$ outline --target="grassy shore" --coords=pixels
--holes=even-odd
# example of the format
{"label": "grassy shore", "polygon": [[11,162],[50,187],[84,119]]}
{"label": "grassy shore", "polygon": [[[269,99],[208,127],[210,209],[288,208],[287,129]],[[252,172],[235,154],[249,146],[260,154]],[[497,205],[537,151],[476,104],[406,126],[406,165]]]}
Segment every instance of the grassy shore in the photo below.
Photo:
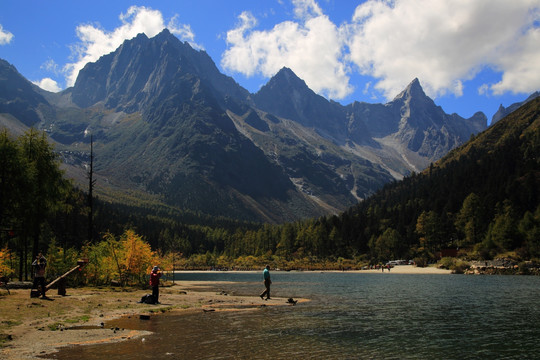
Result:
{"label": "grassy shore", "polygon": [[[268,306],[288,305],[285,298],[274,298],[268,301],[263,301],[257,296],[234,296],[222,291],[211,290],[199,282],[183,281],[172,286],[168,284],[160,289],[160,304],[156,305],[142,304],[137,302],[150,291],[128,288],[76,288],[67,290],[67,296],[56,295],[56,290],[50,290],[47,295],[49,299],[31,298],[29,289],[10,289],[9,296],[5,289],[0,291],[0,359],[35,359],[40,355],[51,354],[61,347],[80,344],[95,344],[127,340],[145,335],[145,332],[125,329],[111,329],[106,326],[107,321],[124,316],[156,316],[161,313],[174,311],[183,313],[213,311],[246,311]],[[69,330],[75,327],[83,327],[79,330]],[[213,287],[221,285],[213,282]],[[221,287],[227,289],[226,283]]]}

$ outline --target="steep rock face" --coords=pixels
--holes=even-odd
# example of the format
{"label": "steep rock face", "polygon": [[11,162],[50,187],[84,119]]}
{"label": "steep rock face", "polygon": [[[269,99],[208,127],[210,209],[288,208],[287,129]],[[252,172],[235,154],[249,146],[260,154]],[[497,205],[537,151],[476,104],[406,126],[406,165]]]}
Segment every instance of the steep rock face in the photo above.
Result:
{"label": "steep rock face", "polygon": [[379,165],[354,154],[347,148],[347,144],[374,144],[364,123],[355,121],[341,104],[329,101],[315,93],[288,68],[282,68],[275,76],[252,97],[255,107],[265,113],[264,135],[253,130],[262,130],[261,125],[256,126],[249,117],[241,116],[232,117],[237,125],[270,157],[275,158],[300,191],[333,209],[339,209],[344,204],[351,204],[370,195],[375,189],[392,180],[392,176]]}
{"label": "steep rock face", "polygon": [[116,108],[129,113],[141,110],[154,103],[165,101],[174,93],[181,98],[191,94],[182,92],[183,88],[178,88],[175,84],[183,79],[195,76],[220,95],[226,95],[243,100],[249,96],[248,92],[237,84],[233,79],[221,74],[211,59],[205,52],[193,50],[188,43],[182,43],[167,30],[165,30],[153,38],[149,39],[143,34],[139,34],[136,38],[126,41],[114,52],[104,56],[94,63],[88,63],[80,73],[73,89],[72,99],[74,103],[82,107],[87,107],[102,101],[107,108]]}
{"label": "steep rock face", "polygon": [[485,129],[487,121],[486,117],[478,113],[470,119],[466,120],[456,114],[448,115],[428,97],[424,93],[419,82],[416,78],[411,82],[407,88],[390,103],[390,107],[399,108],[401,117],[398,130],[395,135],[405,147],[416,153],[431,160],[437,160],[453,148],[468,140],[471,134],[475,134]]}
{"label": "steep rock face", "polygon": [[[247,92],[217,70],[206,54],[195,51],[168,33],[164,32],[149,40],[144,34],[124,43],[118,50],[85,67],[81,72],[73,90],[72,100],[80,105],[92,105],[96,110],[102,106],[122,114],[120,120],[108,125],[104,119],[89,126],[104,129],[96,140],[102,143],[99,155],[101,159],[95,169],[118,183],[125,182],[130,187],[142,187],[148,192],[162,195],[168,204],[216,215],[224,215],[251,220],[278,222],[295,217],[293,207],[300,207],[302,216],[320,215],[323,211],[298,192],[282,169],[265,156],[263,152],[237,130],[222,108],[223,104],[245,101]],[[95,89],[95,97],[86,101],[84,96],[89,89]]]}
{"label": "steep rock face", "polygon": [[478,113],[469,119],[464,119],[456,114],[448,115],[425,94],[418,79],[414,79],[403,92],[398,95],[390,102],[384,105],[380,104],[354,103],[347,108],[356,122],[362,122],[369,132],[376,138],[392,137],[396,145],[414,153],[424,159],[415,165],[422,168],[425,161],[430,162],[438,159],[450,150],[467,140],[470,136],[484,130],[486,126],[486,118],[482,113]]}
{"label": "steep rock face", "polygon": [[260,111],[248,110],[245,114],[228,111],[229,116],[234,122],[236,127],[264,152],[266,156],[276,162],[290,178],[300,192],[311,198],[316,199],[319,205],[333,212],[337,212],[346,204],[353,204],[373,193],[374,189],[382,186],[393,179],[389,173],[379,165],[357,156],[349,150],[322,136],[313,128],[309,128],[288,119],[278,118],[271,114]]}
{"label": "steep rock face", "polygon": [[[256,106],[261,109],[313,129],[322,136],[342,145],[360,146],[373,149],[377,152],[381,145],[374,139],[387,139],[383,142],[398,153],[415,154],[407,159],[396,159],[404,164],[394,167],[395,169],[422,170],[428,163],[438,159],[450,150],[467,140],[470,136],[484,130],[487,122],[485,116],[479,112],[469,119],[464,119],[456,114],[448,115],[425,94],[418,79],[414,79],[405,90],[387,104],[372,104],[355,102],[347,106],[328,101],[312,92],[290,69],[282,68],[253,98]],[[403,175],[407,174],[402,170],[398,170]]]}
{"label": "steep rock face", "polygon": [[256,107],[262,110],[284,118],[290,119],[310,128],[314,128],[319,132],[340,142],[347,140],[347,124],[346,115],[340,105],[330,102],[321,96],[316,94],[308,88],[304,81],[297,77],[291,69],[287,68],[283,68],[274,76],[252,97]]}
{"label": "steep rock face", "polygon": [[32,126],[36,124],[41,120],[43,116],[38,109],[40,106],[45,107],[42,111],[51,111],[50,107],[47,101],[39,92],[39,88],[27,80],[17,71],[15,67],[4,60],[0,59],[0,113],[5,113],[10,114],[27,126]]}

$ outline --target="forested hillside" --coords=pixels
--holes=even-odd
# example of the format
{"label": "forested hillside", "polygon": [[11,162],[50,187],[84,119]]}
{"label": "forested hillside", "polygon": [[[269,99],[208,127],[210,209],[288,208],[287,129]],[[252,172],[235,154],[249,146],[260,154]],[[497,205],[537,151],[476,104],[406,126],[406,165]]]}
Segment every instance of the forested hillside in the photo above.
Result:
{"label": "forested hillside", "polygon": [[[210,217],[196,213],[141,202],[140,206],[114,204],[95,198],[92,235],[88,237],[89,213],[86,195],[63,178],[57,156],[45,135],[32,130],[16,139],[4,130],[0,135],[0,225],[0,270],[27,278],[30,261],[38,251],[43,251],[65,262],[77,256],[94,256],[98,263],[112,263],[115,246],[143,242],[151,248],[155,261],[179,268],[203,268],[220,267],[248,269],[269,263],[282,268],[322,268],[355,267],[396,259],[414,259],[419,264],[434,261],[445,249],[457,249],[459,256],[469,259],[489,259],[502,256],[520,261],[540,258],[540,98],[528,103],[425,170],[388,185],[369,198],[340,215],[278,225],[247,223],[225,218]],[[129,262],[117,268],[118,276],[129,269]]]}
{"label": "forested hillside", "polygon": [[540,256],[540,209],[539,205],[540,173],[540,99],[536,99],[516,111],[464,145],[454,150],[420,174],[414,174],[400,182],[386,186],[374,196],[354,207],[340,218],[342,231],[355,238],[359,251],[369,251],[372,257],[386,258],[399,257],[415,254],[430,258],[438,251],[445,248],[459,248],[470,257],[491,258],[497,255],[514,251],[518,257],[529,258]]}

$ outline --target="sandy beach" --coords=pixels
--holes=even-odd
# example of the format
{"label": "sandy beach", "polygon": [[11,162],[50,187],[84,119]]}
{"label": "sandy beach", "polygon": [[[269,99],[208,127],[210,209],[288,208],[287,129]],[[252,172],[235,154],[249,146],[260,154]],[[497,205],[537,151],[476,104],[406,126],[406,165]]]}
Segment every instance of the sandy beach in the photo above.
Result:
{"label": "sandy beach", "polygon": [[[37,356],[54,353],[58,349],[69,345],[110,343],[145,336],[147,332],[125,329],[110,328],[105,325],[108,321],[125,316],[158,316],[162,313],[171,312],[186,313],[216,311],[255,311],[265,306],[290,306],[285,298],[274,298],[268,301],[262,300],[257,296],[236,296],[226,293],[227,283],[211,283],[212,289],[208,288],[208,283],[189,281],[182,281],[175,284],[169,283],[160,289],[160,305],[139,304],[141,297],[151,291],[126,288],[67,288],[67,296],[60,296],[55,289],[48,292],[48,299],[30,298],[28,289],[11,289],[9,296],[5,290],[0,290],[0,359],[37,359]],[[359,273],[369,273],[392,276],[390,274],[450,274],[450,271],[430,267],[426,268],[419,268],[412,266],[396,266],[389,271],[371,270],[353,271]],[[304,303],[309,299],[294,299]]]}
{"label": "sandy beach", "polygon": [[392,274],[452,274],[452,270],[442,269],[433,266],[423,267],[418,267],[411,265],[397,265],[389,270],[385,268],[383,272],[381,269],[377,269],[363,270],[354,271],[352,272],[365,273],[369,273]]}

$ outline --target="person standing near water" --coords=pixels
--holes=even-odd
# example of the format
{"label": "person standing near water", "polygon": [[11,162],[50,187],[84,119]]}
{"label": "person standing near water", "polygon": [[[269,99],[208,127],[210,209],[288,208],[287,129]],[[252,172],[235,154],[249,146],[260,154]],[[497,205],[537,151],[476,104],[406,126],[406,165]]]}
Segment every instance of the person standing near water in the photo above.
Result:
{"label": "person standing near water", "polygon": [[152,293],[153,299],[155,304],[159,304],[159,286],[160,280],[159,280],[162,275],[158,266],[154,266],[151,273],[150,278],[150,284],[152,288]]}
{"label": "person standing near water", "polygon": [[39,289],[42,298],[46,298],[45,274],[45,271],[47,264],[46,258],[45,258],[40,251],[36,258],[32,264],[34,271],[34,279],[32,289]]}
{"label": "person standing near water", "polygon": [[264,296],[266,296],[266,300],[269,300],[270,298],[270,287],[271,283],[270,274],[269,269],[270,271],[270,267],[268,264],[263,271],[263,277],[264,281],[265,289],[260,295],[261,299],[264,299]]}

